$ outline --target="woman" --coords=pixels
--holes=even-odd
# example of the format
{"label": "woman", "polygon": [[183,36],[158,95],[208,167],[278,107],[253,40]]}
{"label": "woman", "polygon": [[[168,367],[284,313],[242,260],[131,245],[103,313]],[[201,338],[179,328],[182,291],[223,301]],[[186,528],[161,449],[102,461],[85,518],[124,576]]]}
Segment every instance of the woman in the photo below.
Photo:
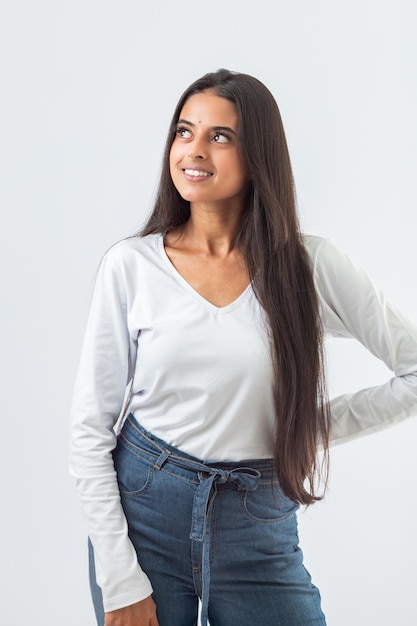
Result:
{"label": "woman", "polygon": [[[100,267],[74,395],[71,463],[89,523],[92,591],[99,626],[190,626],[197,623],[198,596],[202,602],[202,624],[217,626],[301,626],[325,624],[318,591],[303,565],[297,534],[296,510],[319,499],[317,478],[325,479],[329,440],[341,442],[417,413],[417,329],[381,297],[364,274],[325,240],[300,235],[290,161],[278,108],[268,89],[251,76],[221,70],[193,82],[180,99],[167,140],[160,186],[153,213],[140,236],[121,241],[107,252]],[[396,373],[390,383],[327,402],[323,374],[323,334],[356,337]],[[117,439],[114,428],[124,405],[123,427]],[[323,465],[316,460],[319,447]]]}

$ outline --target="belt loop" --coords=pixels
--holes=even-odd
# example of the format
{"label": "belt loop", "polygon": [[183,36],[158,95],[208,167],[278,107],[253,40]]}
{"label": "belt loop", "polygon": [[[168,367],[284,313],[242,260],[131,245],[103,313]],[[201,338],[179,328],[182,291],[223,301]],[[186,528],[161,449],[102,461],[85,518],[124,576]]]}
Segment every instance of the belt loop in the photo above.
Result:
{"label": "belt loop", "polygon": [[160,455],[154,464],[154,467],[159,470],[161,469],[163,465],[172,453],[172,452],[168,450],[164,450]]}

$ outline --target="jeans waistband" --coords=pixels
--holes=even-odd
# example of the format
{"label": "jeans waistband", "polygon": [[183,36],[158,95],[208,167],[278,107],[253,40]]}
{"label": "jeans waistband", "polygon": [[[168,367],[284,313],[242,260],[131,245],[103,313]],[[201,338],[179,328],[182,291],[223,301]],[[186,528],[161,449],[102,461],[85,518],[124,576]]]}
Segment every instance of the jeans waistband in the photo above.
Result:
{"label": "jeans waistband", "polygon": [[272,461],[267,459],[244,461],[237,463],[230,462],[222,463],[207,463],[189,455],[172,446],[145,430],[137,421],[131,413],[127,418],[121,433],[132,434],[134,438],[152,458],[152,465],[158,471],[166,464],[173,464],[197,473],[199,484],[194,494],[190,535],[190,540],[202,542],[203,555],[202,566],[202,601],[201,622],[202,626],[207,626],[210,577],[210,566],[209,541],[206,541],[206,523],[209,510],[212,501],[210,497],[216,494],[214,485],[231,482],[235,484],[238,490],[250,491],[257,490],[262,470],[272,470]]}

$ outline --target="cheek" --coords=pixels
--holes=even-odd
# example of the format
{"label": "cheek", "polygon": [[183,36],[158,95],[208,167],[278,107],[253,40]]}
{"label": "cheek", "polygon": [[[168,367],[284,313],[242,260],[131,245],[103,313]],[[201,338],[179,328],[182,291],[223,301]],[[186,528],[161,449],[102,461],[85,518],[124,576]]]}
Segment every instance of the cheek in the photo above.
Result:
{"label": "cheek", "polygon": [[248,176],[247,171],[244,165],[239,157],[235,156],[232,164],[229,159],[228,165],[231,176],[233,181],[237,184],[243,184],[247,182],[249,177]]}

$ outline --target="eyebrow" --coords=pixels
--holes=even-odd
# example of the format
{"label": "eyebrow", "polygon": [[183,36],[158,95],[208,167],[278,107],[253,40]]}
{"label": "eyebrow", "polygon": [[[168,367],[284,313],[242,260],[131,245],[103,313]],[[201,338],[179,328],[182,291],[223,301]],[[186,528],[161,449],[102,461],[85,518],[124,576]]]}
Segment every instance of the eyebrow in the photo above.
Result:
{"label": "eyebrow", "polygon": [[[227,132],[231,133],[237,137],[237,133],[232,128],[225,126],[214,126],[209,129],[215,132]],[[187,120],[183,119],[179,119],[176,125],[181,124],[185,124],[190,126],[191,127],[197,126],[193,123]]]}

